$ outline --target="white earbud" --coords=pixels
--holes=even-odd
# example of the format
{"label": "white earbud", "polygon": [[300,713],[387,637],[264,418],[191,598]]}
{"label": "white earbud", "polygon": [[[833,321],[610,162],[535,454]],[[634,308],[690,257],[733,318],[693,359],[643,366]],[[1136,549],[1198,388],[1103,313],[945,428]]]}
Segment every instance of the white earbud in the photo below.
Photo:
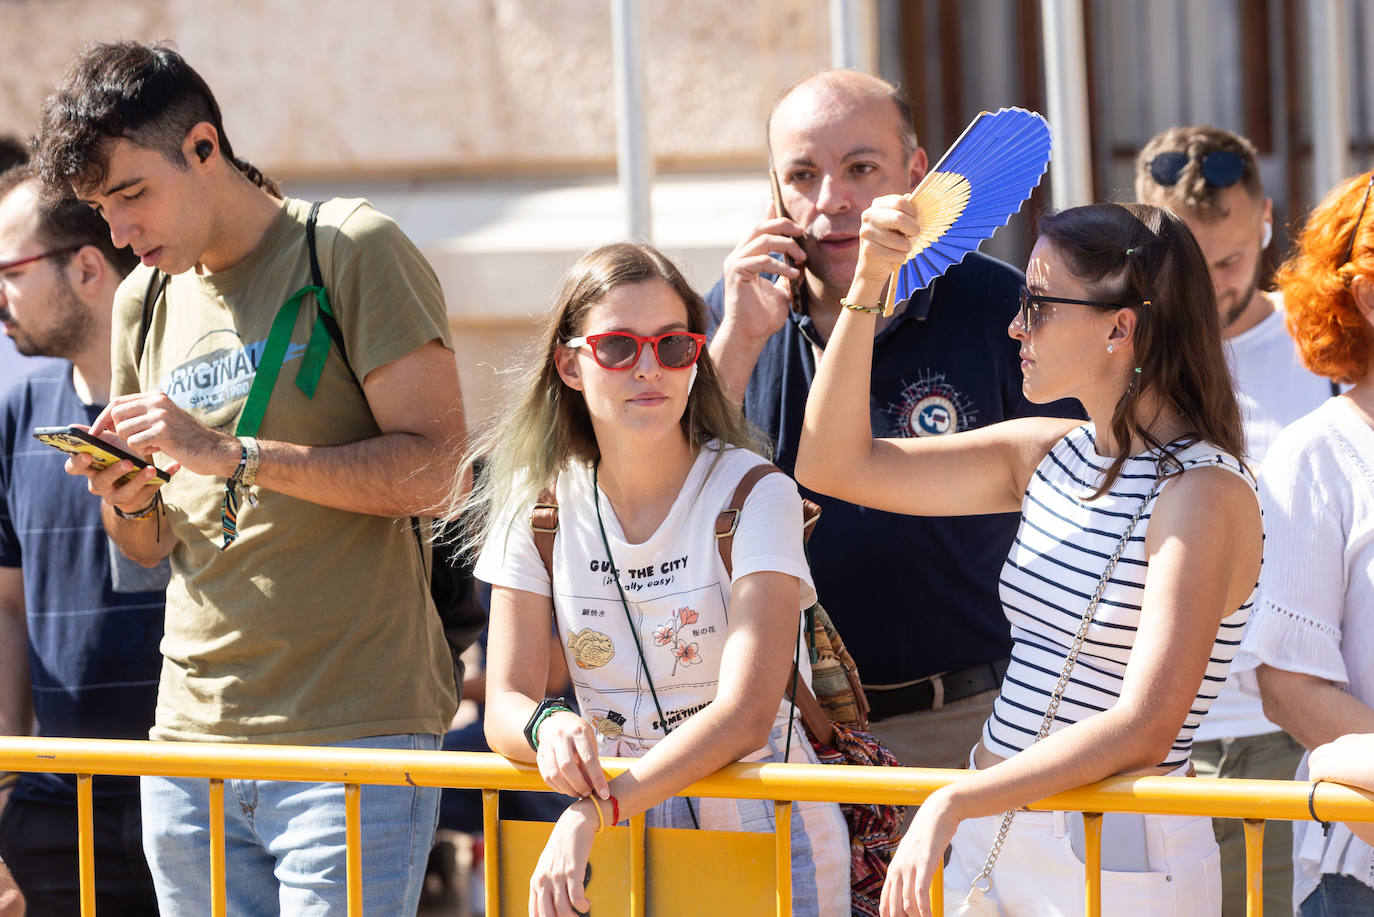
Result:
{"label": "white earbud", "polygon": [[1272,222],[1266,219],[1262,224],[1262,232],[1261,249],[1262,251],[1268,248],[1272,240],[1273,234]]}

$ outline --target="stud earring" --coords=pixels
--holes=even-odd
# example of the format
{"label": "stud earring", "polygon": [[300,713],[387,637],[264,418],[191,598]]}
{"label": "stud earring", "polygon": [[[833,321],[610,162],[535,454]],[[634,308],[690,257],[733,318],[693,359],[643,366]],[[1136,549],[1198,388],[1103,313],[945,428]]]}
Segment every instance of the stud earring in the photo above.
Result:
{"label": "stud earring", "polygon": [[1108,354],[1112,354],[1114,351],[1114,344],[1108,344],[1106,349]]}

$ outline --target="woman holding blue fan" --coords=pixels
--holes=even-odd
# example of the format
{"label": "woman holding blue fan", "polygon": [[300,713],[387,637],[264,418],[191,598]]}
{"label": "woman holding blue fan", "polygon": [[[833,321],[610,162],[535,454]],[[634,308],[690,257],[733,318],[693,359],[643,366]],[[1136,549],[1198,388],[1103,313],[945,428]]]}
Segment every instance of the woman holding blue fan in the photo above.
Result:
{"label": "woman holding blue fan", "polygon": [[[932,916],[928,887],[947,846],[953,846],[944,886],[951,913],[1082,914],[1084,898],[1082,819],[1077,813],[1015,811],[1041,798],[1114,775],[1189,775],[1191,736],[1223,681],[1246,619],[1261,560],[1262,532],[1254,479],[1242,461],[1241,419],[1222,349],[1213,289],[1203,256],[1184,224],[1169,212],[1148,206],[1107,204],[1075,208],[1041,219],[1019,310],[1007,330],[1021,345],[1024,393],[1037,404],[1072,396],[1083,404],[1090,422],[1024,418],[945,437],[874,440],[867,423],[873,323],[889,274],[903,262],[921,229],[918,208],[902,195],[878,199],[864,215],[858,270],[811,392],[796,471],[800,482],[822,493],[887,511],[919,515],[963,515],[1020,511],[1022,520],[999,583],[1014,643],[1010,669],[969,764],[976,772],[932,794],[921,808],[895,856],[883,893],[882,914]],[[1220,915],[1218,852],[1207,818],[1108,815],[1103,838],[1103,913]]]}

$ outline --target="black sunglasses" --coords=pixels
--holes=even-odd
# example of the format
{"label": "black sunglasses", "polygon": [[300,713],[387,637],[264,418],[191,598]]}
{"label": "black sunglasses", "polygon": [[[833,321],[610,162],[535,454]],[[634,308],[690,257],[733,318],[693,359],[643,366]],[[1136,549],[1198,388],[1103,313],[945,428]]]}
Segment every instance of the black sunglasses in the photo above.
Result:
{"label": "black sunglasses", "polygon": [[1374,172],[1371,172],[1370,178],[1366,185],[1361,204],[1351,231],[1350,240],[1343,257],[1338,266],[1343,266],[1352,260],[1358,232],[1369,201],[1371,189],[1374,185]]}
{"label": "black sunglasses", "polygon": [[[1207,183],[1216,187],[1228,187],[1240,181],[1244,173],[1245,161],[1241,154],[1226,150],[1216,150],[1201,156],[1202,172]],[[1179,151],[1158,154],[1148,164],[1151,175],[1158,184],[1168,186],[1175,184],[1190,161],[1189,154]]]}
{"label": "black sunglasses", "polygon": [[1020,320],[1028,333],[1041,324],[1040,306],[1045,303],[1055,303],[1091,306],[1101,308],[1119,309],[1124,307],[1121,303],[1113,302],[1080,300],[1031,293],[1024,283],[1020,288]]}

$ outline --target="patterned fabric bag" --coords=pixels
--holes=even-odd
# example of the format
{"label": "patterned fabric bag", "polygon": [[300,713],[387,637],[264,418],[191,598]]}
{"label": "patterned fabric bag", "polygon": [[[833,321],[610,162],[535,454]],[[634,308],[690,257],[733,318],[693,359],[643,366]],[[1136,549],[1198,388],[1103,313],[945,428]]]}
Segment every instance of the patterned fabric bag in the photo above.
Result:
{"label": "patterned fabric bag", "polygon": [[[892,752],[868,731],[868,702],[862,691],[856,665],[823,607],[818,603],[807,610],[806,642],[811,659],[812,683],[810,691],[794,666],[789,692],[818,760],[824,764],[901,767]],[[840,807],[850,831],[851,913],[865,917],[878,917],[881,889],[900,837],[906,807],[901,805],[840,803]],[[739,483],[730,506],[719,515],[716,529],[719,551],[728,573],[732,569],[730,551],[739,514],[752,487],[766,474],[782,472],[770,464],[754,467]],[[804,502],[804,537],[808,539],[821,510],[808,500]]]}

